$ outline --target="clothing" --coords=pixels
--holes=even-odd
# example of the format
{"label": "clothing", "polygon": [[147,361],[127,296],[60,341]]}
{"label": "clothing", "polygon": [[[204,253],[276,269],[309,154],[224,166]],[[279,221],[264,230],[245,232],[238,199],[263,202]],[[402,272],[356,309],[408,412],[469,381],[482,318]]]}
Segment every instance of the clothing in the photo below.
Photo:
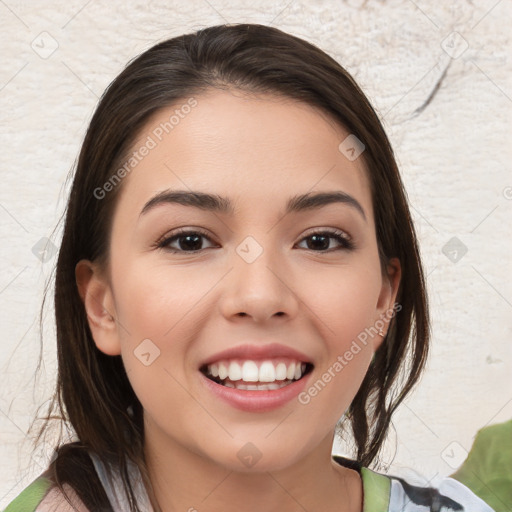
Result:
{"label": "clothing", "polygon": [[[334,454],[333,459],[342,466],[357,470],[361,477],[363,485],[363,512],[496,512],[460,482],[451,478],[440,478],[434,486],[415,485],[402,478],[382,474],[361,466],[356,462]],[[53,509],[46,498],[51,484],[47,478],[41,476],[29,485],[3,512],[48,512]],[[90,454],[99,478],[106,492],[114,512],[129,512],[127,499],[121,486],[119,474],[114,473],[114,481],[108,480],[104,465],[96,455]],[[153,512],[140,478],[140,474],[136,465],[130,464],[129,471],[131,481],[135,486],[141,509],[148,512]]]}
{"label": "clothing", "polygon": [[468,487],[477,495],[499,512],[512,512],[512,419],[505,422],[491,425],[478,430],[475,440],[466,460],[451,477],[461,482]]}

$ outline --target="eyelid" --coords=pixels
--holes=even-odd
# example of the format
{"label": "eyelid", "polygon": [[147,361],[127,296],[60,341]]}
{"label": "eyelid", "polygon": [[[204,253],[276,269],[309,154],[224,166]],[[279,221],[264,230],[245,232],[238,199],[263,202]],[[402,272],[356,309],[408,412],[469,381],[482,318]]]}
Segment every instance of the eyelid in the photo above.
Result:
{"label": "eyelid", "polygon": [[[301,237],[295,245],[299,244],[308,238],[314,235],[325,236],[329,238],[337,239],[341,247],[318,251],[311,249],[305,249],[310,251],[322,254],[334,252],[341,250],[351,250],[355,249],[355,245],[350,234],[343,230],[338,228],[331,228],[313,227],[306,231]],[[197,234],[213,243],[217,243],[214,238],[202,228],[191,226],[186,226],[167,232],[156,241],[152,246],[154,248],[166,250],[172,253],[193,254],[197,254],[209,248],[203,248],[196,251],[188,251],[170,248],[168,246],[171,240],[177,239],[181,236],[192,234]]]}
{"label": "eyelid", "polygon": [[312,252],[324,253],[328,253],[339,250],[343,249],[347,250],[351,250],[355,249],[355,245],[353,239],[350,234],[345,231],[338,228],[326,228],[316,227],[309,230],[300,238],[299,243],[310,237],[314,235],[322,235],[327,236],[331,238],[338,238],[342,239],[344,243],[341,248],[335,249],[331,249],[324,251],[314,251]]}
{"label": "eyelid", "polygon": [[306,231],[302,238],[316,234],[333,234],[338,235],[348,240],[352,241],[352,238],[350,234],[344,230],[337,228],[330,228],[314,227]]}
{"label": "eyelid", "polygon": [[[170,240],[178,237],[181,235],[183,236],[192,233],[198,234],[202,236],[212,242],[214,242],[213,237],[207,232],[204,229],[192,226],[188,226],[186,227],[178,228],[170,232],[167,232],[156,241],[152,246],[155,248],[166,249],[166,246]],[[176,252],[186,253],[189,251],[183,251],[171,249],[167,249],[171,252]],[[191,251],[188,253],[197,252],[201,252],[199,251]]]}

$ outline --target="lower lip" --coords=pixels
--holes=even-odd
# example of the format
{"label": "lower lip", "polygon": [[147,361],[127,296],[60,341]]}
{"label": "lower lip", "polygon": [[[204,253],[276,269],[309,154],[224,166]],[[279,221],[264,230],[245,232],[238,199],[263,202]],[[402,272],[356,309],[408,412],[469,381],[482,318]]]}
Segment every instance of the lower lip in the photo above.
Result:
{"label": "lower lip", "polygon": [[237,409],[249,412],[264,412],[276,409],[284,405],[298,395],[304,388],[311,372],[306,375],[299,380],[276,390],[250,391],[227,387],[217,383],[208,378],[201,372],[199,372],[203,382],[208,389],[218,397]]}

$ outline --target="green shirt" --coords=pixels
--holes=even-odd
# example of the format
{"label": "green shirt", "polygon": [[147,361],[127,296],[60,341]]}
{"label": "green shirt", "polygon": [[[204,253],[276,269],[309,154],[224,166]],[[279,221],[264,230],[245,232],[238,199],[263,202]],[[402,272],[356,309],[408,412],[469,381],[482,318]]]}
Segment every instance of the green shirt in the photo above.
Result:
{"label": "green shirt", "polygon": [[[343,466],[357,470],[361,477],[363,488],[363,512],[496,512],[463,484],[452,478],[440,478],[436,484],[431,486],[415,485],[399,477],[382,474],[361,466],[356,462],[334,454],[332,459]],[[43,510],[39,506],[51,487],[51,481],[43,475],[32,482],[3,512],[38,512]],[[100,481],[103,486],[112,506],[113,512],[125,512],[129,511],[124,493],[120,493],[115,489],[122,489],[114,481],[114,485],[106,478],[105,465],[97,456],[90,454]],[[140,502],[143,510],[152,511],[146,492],[140,483],[140,474],[133,464],[129,469],[131,481],[139,483],[139,492]],[[119,473],[114,471],[114,480],[120,478]]]}

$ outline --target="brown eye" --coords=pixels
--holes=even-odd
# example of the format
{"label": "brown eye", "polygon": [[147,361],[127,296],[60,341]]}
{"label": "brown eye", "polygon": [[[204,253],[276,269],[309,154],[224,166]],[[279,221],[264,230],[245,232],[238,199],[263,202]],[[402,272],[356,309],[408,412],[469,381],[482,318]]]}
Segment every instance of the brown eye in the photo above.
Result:
{"label": "brown eye", "polygon": [[[303,238],[301,241],[306,241],[307,246],[306,249],[318,252],[330,252],[342,249],[351,250],[355,247],[349,236],[345,233],[341,231],[322,231],[313,233]],[[331,240],[335,240],[339,247],[331,248]]]}
{"label": "brown eye", "polygon": [[203,242],[204,239],[209,240],[211,239],[203,232],[196,230],[183,230],[170,236],[165,237],[162,241],[158,243],[158,247],[174,253],[186,253],[199,252],[205,249]]}

